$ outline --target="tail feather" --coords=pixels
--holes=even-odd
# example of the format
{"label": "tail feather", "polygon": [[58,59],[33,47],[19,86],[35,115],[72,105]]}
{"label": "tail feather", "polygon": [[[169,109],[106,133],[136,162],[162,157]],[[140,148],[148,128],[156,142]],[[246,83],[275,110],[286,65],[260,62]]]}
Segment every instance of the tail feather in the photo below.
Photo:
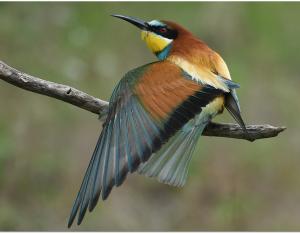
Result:
{"label": "tail feather", "polygon": [[252,140],[247,130],[244,122],[241,116],[240,110],[240,106],[237,98],[235,90],[233,90],[225,96],[225,106],[226,108],[232,116],[237,122],[243,130],[248,139],[248,140]]}

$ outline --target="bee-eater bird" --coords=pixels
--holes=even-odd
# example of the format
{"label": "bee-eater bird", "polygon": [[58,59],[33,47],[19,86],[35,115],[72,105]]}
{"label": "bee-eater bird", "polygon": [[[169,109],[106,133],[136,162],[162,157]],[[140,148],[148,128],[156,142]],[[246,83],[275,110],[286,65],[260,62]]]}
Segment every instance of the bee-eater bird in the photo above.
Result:
{"label": "bee-eater bird", "polygon": [[108,113],[100,135],[86,172],[69,218],[68,226],[70,228],[78,212],[78,226],[82,221],[87,210],[92,211],[96,205],[100,195],[105,201],[114,186],[121,186],[128,173],[138,172],[149,177],[156,177],[160,182],[175,186],[183,186],[186,180],[189,164],[198,139],[205,127],[213,117],[223,112],[224,106],[244,130],[247,135],[246,128],[240,114],[240,108],[235,89],[240,86],[232,81],[227,66],[221,56],[186,29],[174,22],[162,20],[154,20],[147,22],[131,17],[119,15],[112,15],[130,23],[141,29],[142,38],[150,49],[157,57],[158,61],[147,64],[130,71],[123,77],[114,90],[110,99]]}

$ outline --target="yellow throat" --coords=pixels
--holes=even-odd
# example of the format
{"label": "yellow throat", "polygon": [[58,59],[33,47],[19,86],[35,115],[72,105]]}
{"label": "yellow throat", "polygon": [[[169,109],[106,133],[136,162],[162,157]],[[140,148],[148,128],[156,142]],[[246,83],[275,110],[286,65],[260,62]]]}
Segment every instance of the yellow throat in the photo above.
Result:
{"label": "yellow throat", "polygon": [[167,47],[172,41],[171,39],[165,38],[156,34],[152,32],[146,31],[142,31],[141,34],[142,40],[144,40],[149,48],[153,53],[157,53],[163,51],[163,49]]}

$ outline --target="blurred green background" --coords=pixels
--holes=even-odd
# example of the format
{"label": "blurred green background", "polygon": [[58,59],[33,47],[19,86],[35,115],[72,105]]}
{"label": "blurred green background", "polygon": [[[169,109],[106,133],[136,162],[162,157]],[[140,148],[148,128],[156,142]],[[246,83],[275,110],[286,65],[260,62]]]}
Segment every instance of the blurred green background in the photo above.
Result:
{"label": "blurred green background", "polygon": [[[268,123],[277,126],[285,125],[288,129],[275,138],[261,140],[251,143],[242,140],[208,137],[201,138],[192,162],[186,186],[182,189],[173,188],[159,183],[155,180],[136,175],[130,175],[122,187],[114,189],[107,202],[100,202],[92,214],[88,213],[81,227],[74,226],[72,230],[117,231],[179,231],[258,230],[265,231],[288,230],[300,230],[300,127],[299,120],[300,80],[299,75],[300,3],[136,3],[1,3],[0,5],[0,60],[25,72],[45,79],[70,85],[105,100],[109,98],[113,88],[126,71],[156,59],[141,40],[139,31],[135,27],[108,16],[114,13],[135,16],[146,20],[157,19],[168,19],[178,22],[192,31],[222,55],[231,70],[232,78],[242,85],[238,92],[245,121],[249,124]],[[67,219],[101,128],[97,116],[60,101],[24,91],[0,80],[0,230],[66,230]],[[233,122],[227,112],[216,121]]]}

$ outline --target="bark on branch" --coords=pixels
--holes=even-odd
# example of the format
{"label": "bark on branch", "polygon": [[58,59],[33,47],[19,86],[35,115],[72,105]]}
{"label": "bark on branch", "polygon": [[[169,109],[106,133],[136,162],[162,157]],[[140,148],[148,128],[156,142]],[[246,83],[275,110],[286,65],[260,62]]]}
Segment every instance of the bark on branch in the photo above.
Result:
{"label": "bark on branch", "polygon": [[[0,79],[13,85],[26,90],[44,95],[55,98],[91,112],[103,117],[107,112],[109,103],[94,97],[74,88],[69,86],[48,81],[26,74],[15,69],[0,61]],[[248,140],[239,126],[235,124],[214,123],[210,123],[205,129],[202,135],[242,139]],[[278,134],[286,129],[285,127],[276,127],[266,124],[262,125],[248,125],[247,129],[251,138],[254,140],[264,138],[276,137]]]}

